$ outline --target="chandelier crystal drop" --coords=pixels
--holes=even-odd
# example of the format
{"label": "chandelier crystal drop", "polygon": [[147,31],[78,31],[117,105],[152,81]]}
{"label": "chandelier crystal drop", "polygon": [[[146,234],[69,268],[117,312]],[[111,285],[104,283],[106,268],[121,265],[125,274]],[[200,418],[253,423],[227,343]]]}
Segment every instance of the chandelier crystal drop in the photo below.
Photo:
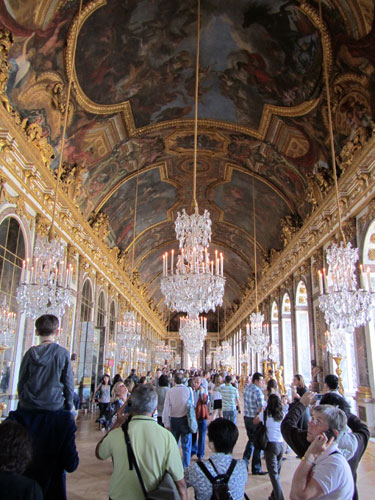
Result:
{"label": "chandelier crystal drop", "polygon": [[123,321],[118,323],[117,337],[118,343],[121,348],[133,349],[137,346],[141,339],[142,328],[141,327],[141,323],[137,321],[134,311],[126,311],[123,317]]}
{"label": "chandelier crystal drop", "polygon": [[35,242],[34,255],[32,259],[27,259],[23,263],[23,265],[20,283],[17,288],[17,298],[20,308],[20,313],[25,313],[27,317],[35,319],[44,314],[52,314],[58,317],[62,317],[65,312],[65,308],[70,305],[72,297],[71,285],[72,273],[72,267],[65,264],[65,243],[60,240],[54,239],[50,240],[46,237],[42,237],[38,235]]}
{"label": "chandelier crystal drop", "polygon": [[2,306],[0,309],[0,352],[7,349],[11,348],[14,344],[16,336],[17,326],[17,318],[16,313],[10,311],[4,296],[4,301]]}
{"label": "chandelier crystal drop", "polygon": [[266,350],[269,343],[268,326],[263,324],[264,319],[264,315],[259,312],[250,314],[250,324],[246,324],[246,335],[248,346],[256,352],[260,354],[264,355]]}
{"label": "chandelier crystal drop", "polygon": [[215,251],[215,259],[210,261],[208,246],[211,239],[211,222],[209,213],[206,209],[203,216],[199,215],[197,206],[194,214],[188,216],[184,209],[181,215],[179,212],[175,224],[176,234],[181,252],[178,256],[175,264],[174,251],[172,249],[170,259],[168,253],[163,254],[163,275],[161,281],[161,290],[165,298],[166,305],[172,310],[185,312],[192,316],[196,316],[200,313],[208,311],[222,305],[225,282],[223,271],[224,261],[223,254]]}
{"label": "chandelier crystal drop", "polygon": [[365,275],[361,268],[361,273],[362,283],[367,283],[366,289],[357,289],[356,266],[358,259],[358,248],[352,248],[351,243],[345,245],[341,242],[340,246],[333,244],[327,251],[328,275],[323,268],[323,272],[319,271],[319,285],[321,294],[319,304],[320,309],[323,311],[326,322],[331,332],[337,332],[341,330],[347,330],[353,332],[355,328],[365,324],[371,319],[375,302],[375,295],[371,290],[371,283],[369,278],[369,274]]}

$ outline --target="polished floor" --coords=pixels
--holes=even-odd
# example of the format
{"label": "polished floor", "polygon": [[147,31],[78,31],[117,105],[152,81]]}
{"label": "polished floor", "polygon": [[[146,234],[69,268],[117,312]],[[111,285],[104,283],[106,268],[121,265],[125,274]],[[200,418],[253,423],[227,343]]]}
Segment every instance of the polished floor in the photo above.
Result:
{"label": "polished floor", "polygon": [[[95,422],[96,415],[79,415],[77,422],[78,429],[76,440],[80,458],[80,464],[76,472],[68,475],[67,482],[68,500],[103,500],[108,499],[108,490],[112,467],[111,460],[101,461],[95,458],[94,452],[96,444],[102,437],[102,433]],[[370,442],[359,467],[357,484],[358,484],[360,500],[369,500],[374,498],[375,484],[375,442]],[[249,475],[246,492],[251,500],[266,500],[270,494],[272,490],[268,476],[255,476]],[[282,483],[285,499],[289,498],[290,486],[293,473],[298,464],[298,460],[293,452],[285,455],[286,459],[283,463],[281,474]],[[241,458],[247,439],[242,416],[239,416],[238,423],[240,436],[234,451],[234,458]],[[193,488],[189,488],[189,500],[194,500]],[[207,459],[210,453],[206,446]],[[265,463],[262,468],[266,470]]]}

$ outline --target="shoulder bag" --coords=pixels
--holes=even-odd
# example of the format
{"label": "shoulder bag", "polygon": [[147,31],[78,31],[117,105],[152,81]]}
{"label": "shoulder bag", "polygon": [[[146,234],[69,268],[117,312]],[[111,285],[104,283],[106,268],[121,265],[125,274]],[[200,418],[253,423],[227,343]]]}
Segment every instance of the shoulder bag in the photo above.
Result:
{"label": "shoulder bag", "polygon": [[267,412],[265,409],[264,414],[264,423],[260,422],[257,426],[255,431],[254,446],[256,448],[261,450],[265,450],[267,446],[268,442],[267,429],[266,424],[267,416]]}
{"label": "shoulder bag", "polygon": [[196,419],[199,420],[209,419],[209,414],[207,406],[207,402],[204,402],[201,394],[199,394],[198,403],[197,401],[196,410]]}
{"label": "shoulder bag", "polygon": [[189,390],[189,400],[187,404],[187,413],[188,425],[190,432],[194,434],[198,432],[198,427],[195,409],[194,405],[192,391],[190,387]]}
{"label": "shoulder bag", "polygon": [[134,465],[140,484],[146,500],[180,500],[180,495],[172,476],[167,470],[165,472],[159,484],[154,490],[147,492],[136,460],[134,452],[132,448],[128,432],[129,419],[122,425],[127,449],[129,465],[130,470],[132,470]]}

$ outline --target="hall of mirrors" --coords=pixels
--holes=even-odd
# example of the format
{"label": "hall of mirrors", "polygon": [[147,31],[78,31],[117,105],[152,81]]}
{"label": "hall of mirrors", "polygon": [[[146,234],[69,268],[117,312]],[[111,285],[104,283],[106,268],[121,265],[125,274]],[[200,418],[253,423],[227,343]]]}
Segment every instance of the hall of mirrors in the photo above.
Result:
{"label": "hall of mirrors", "polygon": [[[244,1],[241,6],[245,22],[239,24],[229,2],[218,2],[215,11],[202,7],[202,54],[204,62],[200,100],[199,132],[194,131],[192,81],[194,70],[196,17],[181,7],[179,25],[172,10],[162,18],[144,13],[142,44],[137,29],[120,0],[103,3],[87,0],[80,25],[76,2],[32,1],[6,3],[1,7],[0,46],[0,345],[0,398],[3,417],[17,405],[17,384],[21,358],[28,348],[37,343],[31,311],[35,303],[20,303],[17,290],[26,277],[32,286],[36,243],[54,234],[64,245],[61,269],[47,270],[54,281],[63,280],[70,295],[60,315],[59,343],[70,351],[77,392],[86,406],[102,373],[127,375],[133,367],[141,375],[165,365],[173,369],[196,367],[221,370],[245,377],[257,371],[273,374],[288,394],[294,374],[299,373],[315,392],[321,392],[326,374],[338,373],[343,392],[362,421],[375,433],[375,313],[365,324],[343,334],[339,353],[330,354],[328,326],[320,306],[323,285],[321,271],[327,268],[327,249],[344,239],[359,251],[354,275],[359,288],[375,293],[375,128],[373,120],[374,64],[366,41],[374,35],[373,2],[324,1],[321,20],[317,2],[274,2],[255,21],[248,14]],[[173,224],[179,209],[189,210],[196,200],[201,210],[210,210],[213,232],[210,250],[220,256],[220,273],[226,278],[223,305],[204,314],[208,331],[198,356],[191,357],[179,335],[180,311],[168,310],[161,292],[164,253],[177,256],[179,250]],[[250,315],[258,309],[263,314],[267,340],[262,351],[252,347],[248,334]],[[100,48],[112,61],[97,60],[98,17],[108,11],[113,28],[100,35]],[[197,200],[191,199],[193,140],[194,133],[198,143]],[[127,313],[134,313],[134,335],[124,343],[120,338]],[[333,109],[328,111],[328,97],[322,75],[327,65]],[[146,41],[152,54],[150,68],[143,52]],[[330,152],[329,137],[336,144],[337,154]],[[223,61],[217,55],[217,47],[223,46]],[[73,29],[80,31],[73,48]],[[128,2],[129,13],[137,6]],[[278,68],[272,75],[265,68]]]}
{"label": "hall of mirrors", "polygon": [[[260,305],[268,321],[270,343],[278,347],[272,359],[257,353],[247,346],[245,322],[233,331],[224,335],[222,331],[208,332],[203,349],[197,359],[191,359],[185,351],[177,331],[162,332],[153,327],[137,312],[142,334],[139,344],[132,348],[118,348],[116,341],[117,329],[122,310],[130,305],[114,288],[108,280],[83,257],[69,248],[68,256],[73,264],[73,279],[74,297],[71,305],[60,319],[61,327],[57,341],[71,352],[77,390],[81,392],[82,401],[88,403],[91,391],[103,373],[127,375],[134,366],[140,375],[166,365],[174,369],[198,367],[222,369],[245,377],[255,371],[266,373],[271,370],[289,392],[294,373],[302,374],[306,382],[317,392],[322,390],[323,373],[336,373],[339,368],[345,394],[352,402],[362,420],[373,429],[374,407],[371,401],[374,388],[373,349],[375,320],[353,334],[347,332],[346,347],[339,365],[327,351],[324,320],[319,310],[316,271],[322,258],[322,248],[294,274],[287,279]],[[22,273],[22,263],[31,251],[35,235],[42,227],[37,216],[26,216],[17,209],[17,198],[9,194],[5,186],[3,190],[0,217],[1,280],[1,295],[17,314],[16,290]],[[20,361],[24,352],[36,342],[33,321],[22,314],[17,316],[17,326],[11,346],[1,350],[1,399],[4,415],[17,404],[17,384]],[[357,220],[364,222],[361,237],[362,261],[372,269],[375,252],[375,221],[360,213]],[[214,353],[223,341],[229,343],[230,351],[226,360],[218,362]],[[165,344],[165,353],[160,354],[158,347]]]}

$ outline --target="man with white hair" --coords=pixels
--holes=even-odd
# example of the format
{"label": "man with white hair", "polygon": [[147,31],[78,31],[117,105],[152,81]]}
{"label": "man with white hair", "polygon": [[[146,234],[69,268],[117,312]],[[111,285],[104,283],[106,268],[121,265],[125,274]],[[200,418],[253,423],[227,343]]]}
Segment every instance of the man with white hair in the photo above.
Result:
{"label": "man with white hair", "polygon": [[[187,500],[187,490],[184,478],[184,471],[176,441],[171,433],[156,423],[152,416],[157,406],[157,394],[154,388],[148,384],[137,385],[131,396],[131,418],[127,427],[130,443],[147,492],[154,490],[160,483],[166,471],[170,473],[175,483],[182,500]],[[135,469],[129,460],[124,431],[120,426],[125,420],[120,414],[111,431],[97,444],[96,453],[97,458],[104,460],[111,457],[113,461],[113,471],[110,486],[109,495],[111,500],[120,500],[127,498],[134,500],[144,500],[145,496]]]}
{"label": "man with white hair", "polygon": [[313,409],[312,417],[308,425],[307,440],[310,444],[293,476],[290,498],[292,500],[322,499],[339,500],[351,500],[354,492],[354,483],[349,465],[335,443],[337,436],[345,429],[347,420],[345,413],[338,408],[330,405],[320,405]]}

